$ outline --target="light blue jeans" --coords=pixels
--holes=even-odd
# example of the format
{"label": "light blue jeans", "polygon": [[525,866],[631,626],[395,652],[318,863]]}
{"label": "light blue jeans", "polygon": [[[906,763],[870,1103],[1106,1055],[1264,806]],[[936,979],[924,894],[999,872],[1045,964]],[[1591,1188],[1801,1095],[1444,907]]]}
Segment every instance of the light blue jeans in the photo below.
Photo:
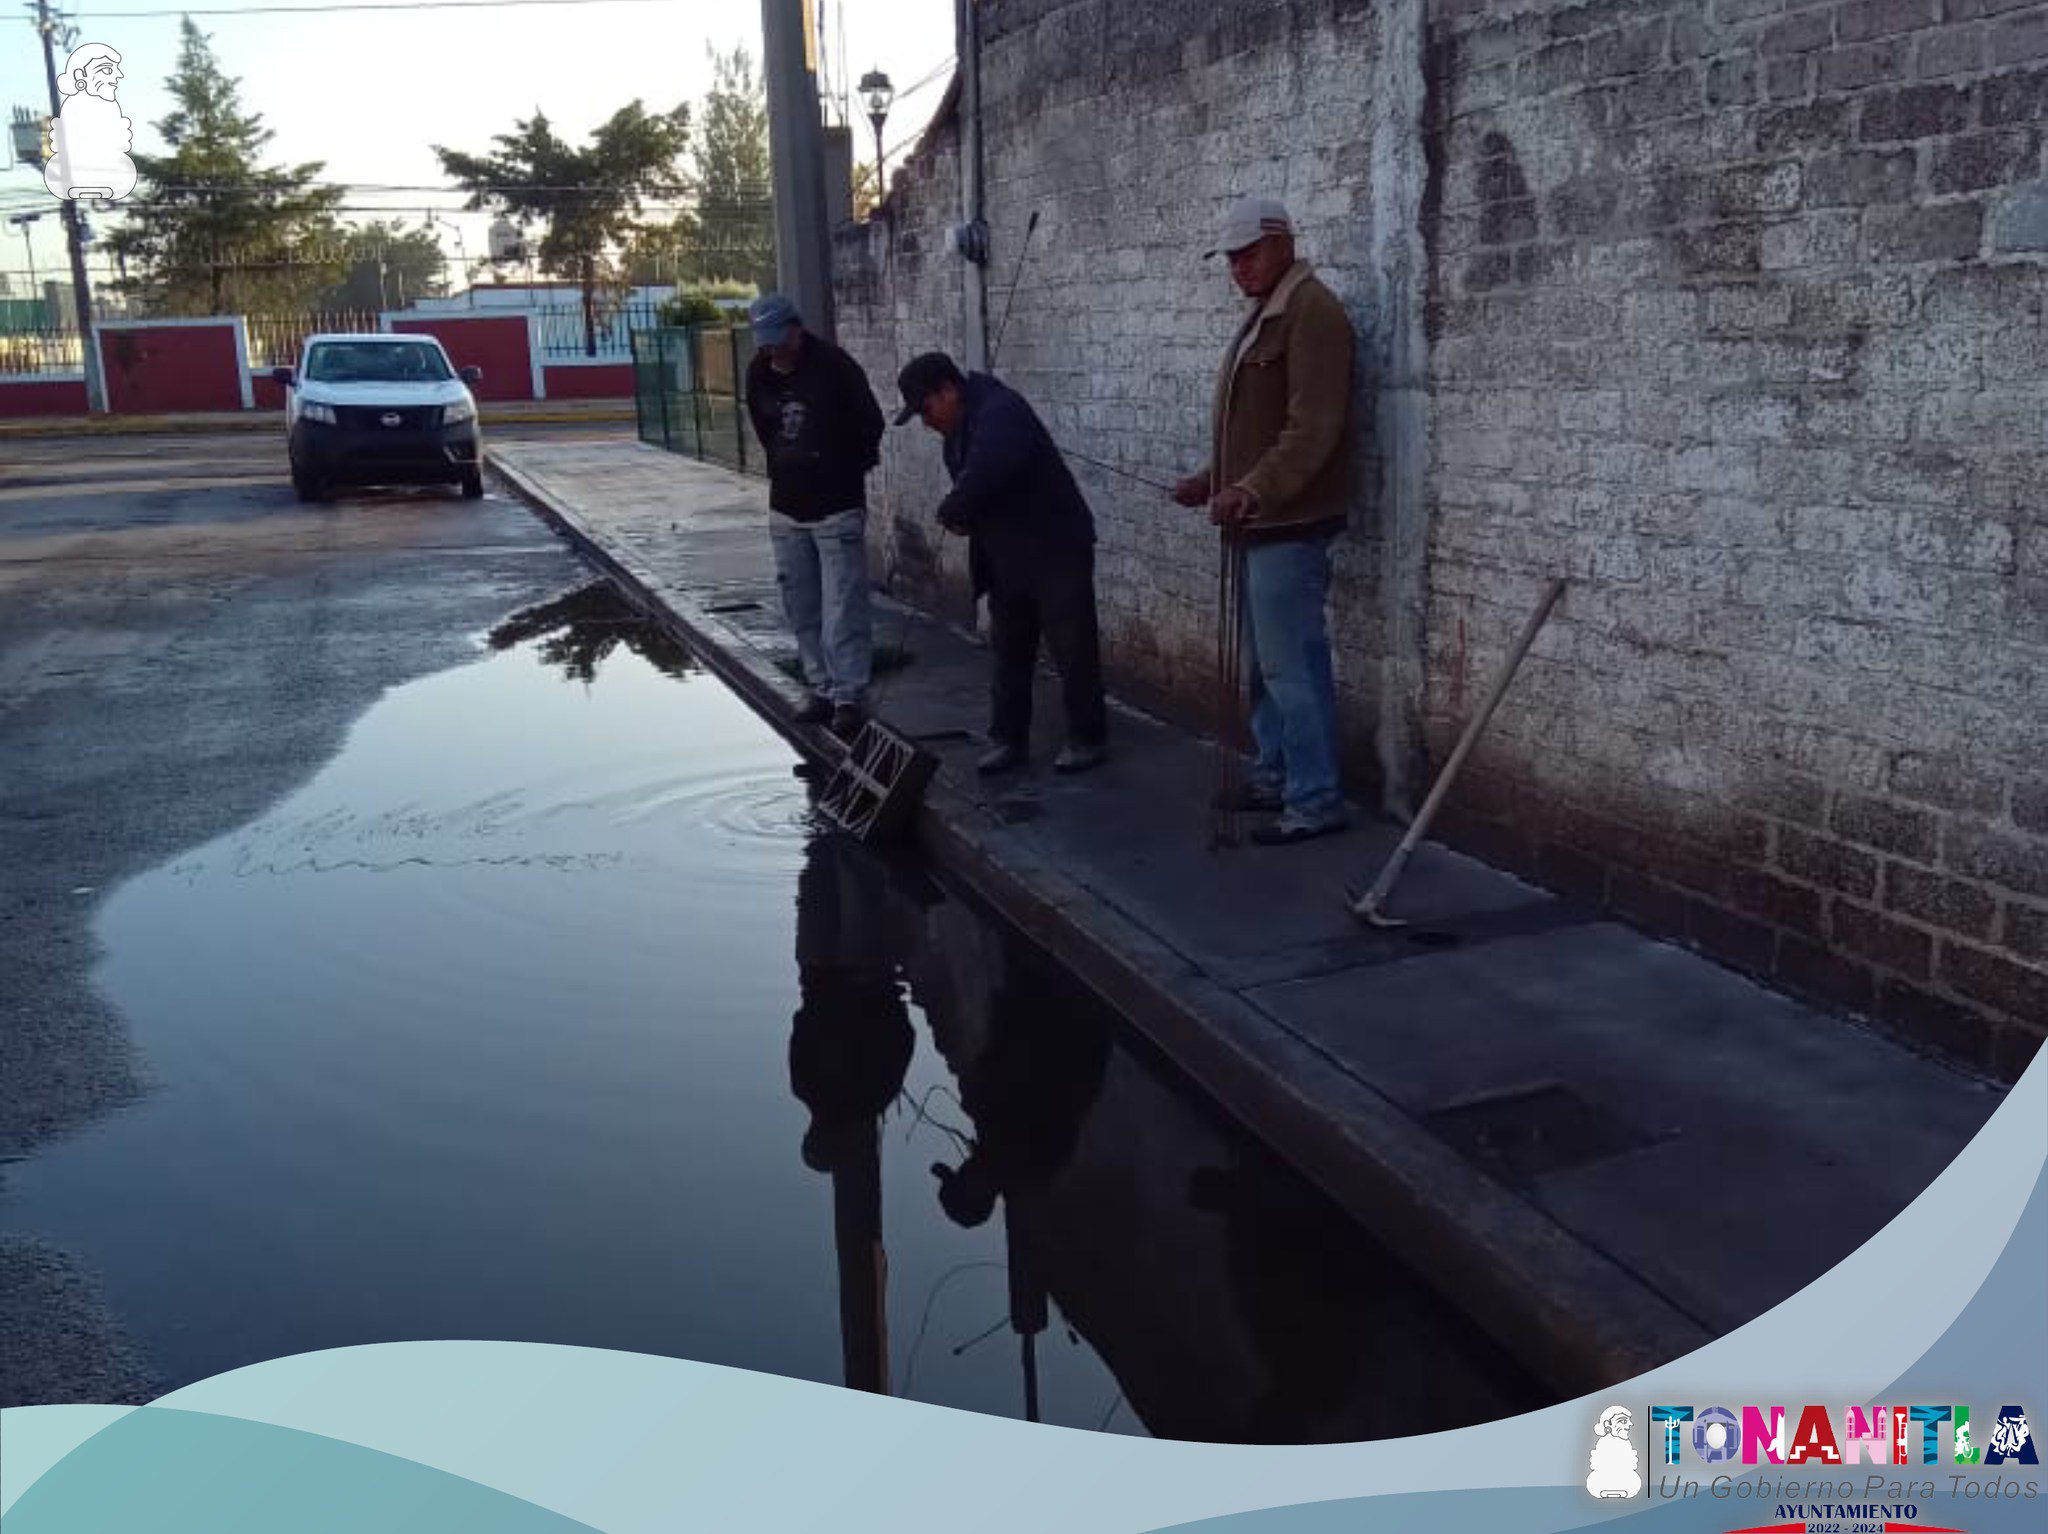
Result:
{"label": "light blue jeans", "polygon": [[1324,613],[1330,573],[1330,537],[1252,545],[1246,549],[1243,583],[1253,739],[1257,750],[1249,779],[1255,787],[1280,791],[1287,815],[1319,825],[1344,819],[1346,813],[1338,773],[1337,722],[1331,653]]}
{"label": "light blue jeans", "polygon": [[865,509],[856,507],[807,523],[770,511],[770,535],[785,618],[796,641],[804,675],[811,689],[836,705],[862,706],[871,677],[872,631],[865,546]]}

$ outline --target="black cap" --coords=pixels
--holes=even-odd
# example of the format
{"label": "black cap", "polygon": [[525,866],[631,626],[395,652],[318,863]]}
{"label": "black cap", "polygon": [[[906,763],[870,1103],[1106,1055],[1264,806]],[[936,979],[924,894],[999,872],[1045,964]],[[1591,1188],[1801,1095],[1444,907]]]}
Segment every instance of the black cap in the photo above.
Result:
{"label": "black cap", "polygon": [[919,414],[926,397],[949,384],[958,387],[965,385],[965,377],[950,356],[942,352],[929,352],[915,357],[900,370],[898,382],[904,404],[894,417],[894,424],[901,426]]}

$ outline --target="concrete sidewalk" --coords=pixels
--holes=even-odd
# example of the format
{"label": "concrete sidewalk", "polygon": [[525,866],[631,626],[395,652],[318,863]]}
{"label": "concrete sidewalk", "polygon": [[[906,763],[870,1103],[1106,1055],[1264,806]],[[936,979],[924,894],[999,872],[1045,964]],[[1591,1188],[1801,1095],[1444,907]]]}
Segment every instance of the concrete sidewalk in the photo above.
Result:
{"label": "concrete sidewalk", "polygon": [[[1364,815],[1352,834],[1294,848],[1206,851],[1212,759],[1204,741],[1126,709],[1114,721],[1113,763],[1077,780],[1055,778],[1043,765],[991,788],[970,770],[985,716],[988,655],[969,634],[886,607],[876,637],[905,643],[915,660],[880,686],[876,710],[942,758],[918,831],[925,849],[1110,1000],[1223,1105],[1307,1173],[1562,1395],[1593,1390],[1688,1352],[1802,1288],[1885,1224],[1945,1166],[2001,1100],[1999,1090],[1442,847],[1420,848],[1392,904],[1417,925],[1399,933],[1361,930],[1345,910],[1343,885],[1377,869],[1402,828]],[[516,443],[494,453],[495,467],[798,746],[817,755],[824,742],[789,722],[797,692],[775,663],[793,652],[781,628],[766,534],[764,484],[633,442]],[[1040,700],[1041,742],[1057,739],[1058,709],[1049,683]]]}
{"label": "concrete sidewalk", "polygon": [[[30,417],[0,420],[0,438],[212,433],[242,431],[283,432],[283,413],[280,409],[160,414]],[[481,422],[484,427],[530,424],[618,424],[635,422],[634,403],[630,400],[553,400],[480,402]]]}

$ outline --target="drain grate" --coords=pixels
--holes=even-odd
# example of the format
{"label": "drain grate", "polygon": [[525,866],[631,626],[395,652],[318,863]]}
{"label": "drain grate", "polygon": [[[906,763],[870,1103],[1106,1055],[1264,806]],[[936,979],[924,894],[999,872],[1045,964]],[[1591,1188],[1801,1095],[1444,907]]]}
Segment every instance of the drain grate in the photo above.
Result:
{"label": "drain grate", "polygon": [[1423,1115],[1425,1124],[1437,1135],[1483,1169],[1522,1189],[1544,1175],[1596,1162],[1653,1144],[1653,1138],[1609,1111],[1589,1102],[1556,1082],[1474,1100]]}

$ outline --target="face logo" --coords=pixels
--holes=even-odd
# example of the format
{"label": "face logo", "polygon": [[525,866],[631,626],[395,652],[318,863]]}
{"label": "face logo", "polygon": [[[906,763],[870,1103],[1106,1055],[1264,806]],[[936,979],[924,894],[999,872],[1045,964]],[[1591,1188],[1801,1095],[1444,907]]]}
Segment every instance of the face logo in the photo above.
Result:
{"label": "face logo", "polygon": [[386,412],[380,417],[380,421],[383,426],[388,428],[400,426],[402,418],[397,412]]}
{"label": "face logo", "polygon": [[1586,1490],[1593,1496],[1602,1499],[1627,1499],[1640,1495],[1643,1488],[1639,1454],[1631,1438],[1633,1417],[1629,1407],[1613,1404],[1603,1411],[1597,1421],[1590,1457],[1590,1472],[1585,1481]]}

